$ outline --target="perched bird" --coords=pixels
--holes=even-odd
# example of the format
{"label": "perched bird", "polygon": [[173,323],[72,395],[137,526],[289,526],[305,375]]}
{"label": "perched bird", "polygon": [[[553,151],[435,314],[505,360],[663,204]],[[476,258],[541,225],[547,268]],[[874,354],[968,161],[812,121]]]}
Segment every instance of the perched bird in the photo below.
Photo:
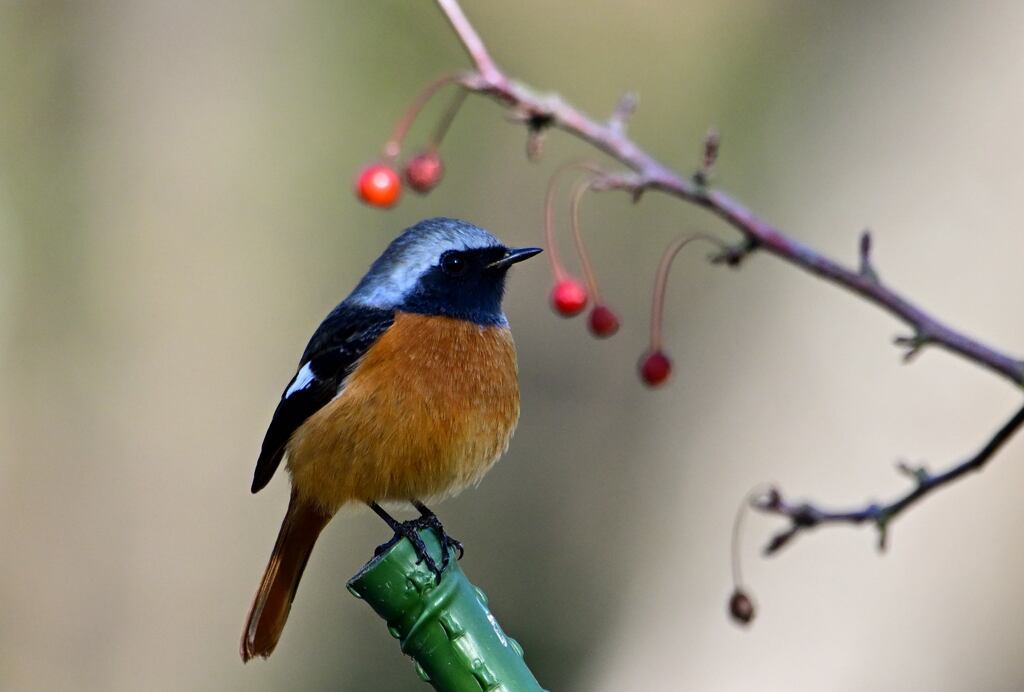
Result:
{"label": "perched bird", "polygon": [[[448,497],[479,480],[507,448],[519,415],[519,396],[515,347],[501,305],[508,268],[542,251],[537,248],[509,249],[487,231],[462,221],[438,217],[419,222],[393,241],[345,300],[332,310],[313,334],[275,411],[263,443],[251,488],[254,493],[265,487],[284,457],[291,477],[291,498],[273,552],[249,614],[241,642],[241,659],[270,655],[278,642],[304,568],[321,531],[343,504],[368,504],[399,536],[407,537],[439,579],[452,546],[462,547],[445,533],[438,519],[423,503]],[[441,539],[445,561],[439,567],[428,554],[416,529],[434,527]],[[397,522],[378,503],[410,501],[422,516],[410,522]]]}

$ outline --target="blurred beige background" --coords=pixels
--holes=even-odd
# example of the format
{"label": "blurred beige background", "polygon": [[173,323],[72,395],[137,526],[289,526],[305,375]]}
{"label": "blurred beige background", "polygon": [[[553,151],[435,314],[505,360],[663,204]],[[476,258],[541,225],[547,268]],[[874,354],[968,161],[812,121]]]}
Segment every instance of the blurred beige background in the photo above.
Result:
{"label": "blurred beige background", "polygon": [[[470,99],[444,148],[449,177],[435,193],[383,214],[358,205],[349,188],[355,171],[373,157],[418,86],[466,60],[431,2],[3,3],[0,7],[0,663],[3,690],[425,690],[379,621],[343,585],[388,533],[365,513],[335,522],[314,553],[282,643],[270,661],[241,666],[236,639],[287,502],[283,476],[255,498],[247,490],[264,427],[310,332],[396,232],[425,215],[464,216],[519,244],[539,242],[543,186],[555,163],[585,148],[554,134],[540,166],[523,161],[523,134],[489,101]],[[754,257],[739,273],[706,266],[697,250],[681,257],[670,288],[668,342],[679,368],[670,388],[648,393],[634,378],[635,359],[644,347],[650,283],[661,248],[681,230],[729,231],[705,214],[652,194],[634,208],[623,194],[588,200],[584,220],[606,293],[625,316],[622,334],[601,344],[549,312],[544,262],[517,269],[506,306],[520,346],[524,415],[511,451],[478,488],[436,508],[468,550],[462,567],[485,589],[505,629],[522,641],[536,674],[551,690],[1007,690],[1020,689],[1023,441],[1013,441],[989,469],[932,498],[895,524],[890,554],[878,556],[870,530],[832,529],[802,538],[776,560],[756,556],[776,522],[753,516],[744,544],[748,581],[761,607],[757,623],[742,632],[726,619],[729,529],[739,498],[761,480],[836,506],[889,497],[905,487],[891,463],[901,457],[942,466],[976,448],[1015,408],[1020,395],[989,374],[935,351],[904,368],[889,341],[901,328],[878,311],[767,256]],[[1016,354],[1024,352],[1020,161],[1024,158],[1024,5],[1014,2],[662,2],[491,3],[467,0],[466,8],[503,66],[538,87],[555,88],[591,113],[606,113],[625,88],[643,96],[631,132],[668,162],[689,169],[709,123],[724,133],[719,181],[762,215],[817,247],[853,263],[858,231],[872,226],[881,276],[958,326]]]}

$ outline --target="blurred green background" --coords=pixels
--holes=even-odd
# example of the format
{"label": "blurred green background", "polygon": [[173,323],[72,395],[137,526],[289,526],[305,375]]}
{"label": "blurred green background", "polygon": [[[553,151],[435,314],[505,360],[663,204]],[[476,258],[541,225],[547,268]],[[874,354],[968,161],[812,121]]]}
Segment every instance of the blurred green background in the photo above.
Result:
{"label": "blurred green background", "polygon": [[[523,160],[524,134],[491,102],[471,97],[443,147],[448,177],[436,192],[384,213],[361,206],[350,193],[354,173],[374,156],[418,87],[467,61],[432,2],[5,2],[0,5],[0,651],[0,688],[7,690],[425,690],[376,616],[344,590],[344,583],[389,535],[375,516],[356,512],[334,521],[314,553],[282,641],[271,660],[240,665],[238,633],[287,503],[284,477],[253,498],[247,488],[265,427],[310,332],[397,232],[426,215],[466,217],[516,245],[540,242],[543,189],[550,170],[585,147],[553,133],[540,165]],[[510,452],[478,488],[435,508],[468,549],[463,565],[551,690],[1011,690],[1024,678],[1020,611],[1022,443],[1016,439],[987,471],[931,499],[896,523],[889,555],[878,557],[871,532],[835,529],[804,537],[771,562],[756,555],[776,523],[754,516],[745,539],[746,574],[761,607],[755,626],[744,632],[727,621],[729,530],[738,500],[761,480],[834,505],[888,497],[906,487],[891,465],[899,457],[941,466],[971,451],[1012,412],[1020,395],[988,374],[936,351],[903,368],[888,340],[901,329],[875,309],[762,255],[735,272],[706,266],[698,249],[679,258],[669,291],[667,341],[678,367],[671,387],[649,393],[635,379],[635,360],[644,347],[651,281],[663,245],[682,231],[730,232],[712,217],[655,194],[634,207],[622,193],[587,199],[583,219],[606,295],[625,317],[621,334],[600,344],[547,310],[548,269],[538,260],[515,270],[506,306],[520,349],[524,415]],[[881,276],[958,326],[1012,351],[1023,352],[1020,207],[1024,106],[1024,5],[1014,2],[543,2],[495,3],[467,0],[465,7],[501,65],[536,87],[556,89],[590,113],[604,115],[627,88],[642,94],[631,131],[640,142],[683,171],[696,165],[703,131],[714,123],[723,136],[718,182],[793,235],[853,264],[858,231],[871,225]],[[422,142],[440,103],[412,133]]]}

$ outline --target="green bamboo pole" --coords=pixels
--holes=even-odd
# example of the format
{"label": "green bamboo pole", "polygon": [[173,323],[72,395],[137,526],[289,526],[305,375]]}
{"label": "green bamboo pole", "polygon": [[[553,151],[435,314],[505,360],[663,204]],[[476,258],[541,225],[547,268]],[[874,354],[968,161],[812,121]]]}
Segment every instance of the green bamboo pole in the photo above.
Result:
{"label": "green bamboo pole", "polygon": [[[439,584],[424,564],[417,564],[417,556],[408,540],[402,539],[369,562],[348,583],[349,592],[363,600],[386,621],[389,633],[400,641],[401,650],[415,660],[418,675],[440,692],[544,692],[525,662],[521,646],[505,634],[489,609],[484,593],[468,581],[453,554]],[[441,562],[441,548],[434,531],[425,528],[420,535],[437,565]]]}

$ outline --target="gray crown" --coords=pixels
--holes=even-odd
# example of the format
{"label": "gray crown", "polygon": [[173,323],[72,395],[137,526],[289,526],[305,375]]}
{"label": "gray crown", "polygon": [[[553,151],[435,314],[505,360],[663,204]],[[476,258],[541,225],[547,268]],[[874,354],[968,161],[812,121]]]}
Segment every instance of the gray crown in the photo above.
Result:
{"label": "gray crown", "polygon": [[406,295],[415,288],[420,278],[433,267],[437,266],[440,257],[444,252],[504,246],[499,240],[488,232],[472,224],[456,219],[439,217],[423,220],[409,228],[394,240],[374,263],[348,298],[352,302],[377,308],[390,309],[401,304]]}

